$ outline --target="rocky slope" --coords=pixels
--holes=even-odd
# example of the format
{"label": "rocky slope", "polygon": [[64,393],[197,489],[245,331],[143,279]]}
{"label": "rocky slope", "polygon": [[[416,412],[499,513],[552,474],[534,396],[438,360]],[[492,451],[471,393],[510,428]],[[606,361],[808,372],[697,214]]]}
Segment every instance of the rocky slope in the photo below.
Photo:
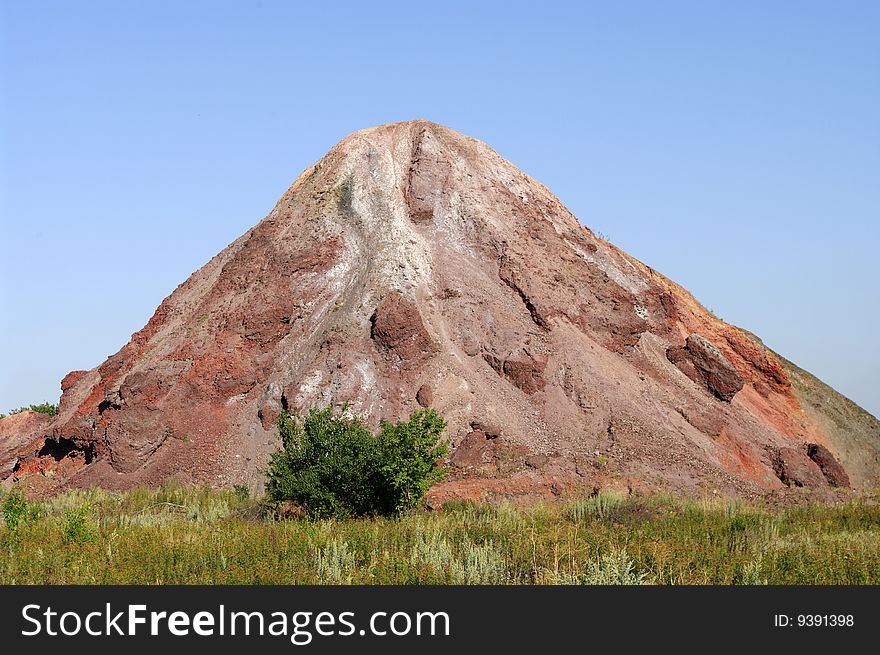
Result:
{"label": "rocky slope", "polygon": [[[449,421],[452,478],[431,490],[435,503],[448,498],[559,494],[572,487],[609,485],[750,494],[796,485],[865,487],[878,482],[880,425],[872,416],[837,411],[839,395],[770,352],[753,335],[713,317],[686,291],[585,228],[546,188],[520,171],[482,143],[425,120],[370,128],[347,137],[295,181],[268,216],[184,282],[120,351],[93,370],[73,372],[64,379],[59,417],[32,436],[29,454],[3,447],[12,476],[48,492],[64,486],[101,485],[117,489],[167,480],[261,486],[261,470],[278,443],[273,424],[280,410],[346,402],[372,422],[406,416],[420,404],[435,406]],[[859,424],[857,437],[846,436],[853,420]],[[807,401],[810,392],[826,400]]]}

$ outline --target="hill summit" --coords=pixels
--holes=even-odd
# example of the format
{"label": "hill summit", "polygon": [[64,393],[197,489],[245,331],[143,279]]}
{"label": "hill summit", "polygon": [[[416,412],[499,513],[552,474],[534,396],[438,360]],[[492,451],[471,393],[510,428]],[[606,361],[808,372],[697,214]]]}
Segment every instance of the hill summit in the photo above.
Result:
{"label": "hill summit", "polygon": [[449,422],[451,477],[432,491],[433,499],[555,495],[582,485],[753,494],[789,487],[861,487],[877,481],[880,470],[880,426],[876,419],[768,349],[756,337],[711,315],[685,290],[584,227],[547,189],[478,141],[426,120],[373,127],[348,136],[295,181],[267,216],[178,287],[127,345],[96,368],[65,376],[59,414],[52,422],[18,420],[29,432],[0,421],[1,471],[46,492],[70,486],[125,488],[164,481],[260,485],[269,454],[279,446],[274,422],[281,411],[344,403],[372,423],[404,417],[419,406],[434,406]]}

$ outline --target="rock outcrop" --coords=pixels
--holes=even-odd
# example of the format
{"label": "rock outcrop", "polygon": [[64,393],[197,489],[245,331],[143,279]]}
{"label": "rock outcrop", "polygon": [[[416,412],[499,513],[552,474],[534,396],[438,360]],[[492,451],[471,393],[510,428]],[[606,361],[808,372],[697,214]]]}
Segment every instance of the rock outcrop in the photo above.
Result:
{"label": "rock outcrop", "polygon": [[706,387],[706,389],[721,400],[730,402],[736,393],[742,389],[744,382],[728,359],[723,355],[719,349],[701,335],[692,334],[687,337],[685,346],[667,349],[667,358],[692,380]]}
{"label": "rock outcrop", "polygon": [[387,294],[379,303],[371,318],[372,329],[371,336],[379,348],[393,359],[394,363],[406,369],[416,367],[439,350],[427,331],[417,306],[398,291],[394,290]]}
{"label": "rock outcrop", "polygon": [[793,448],[777,448],[772,453],[772,459],[776,476],[786,485],[800,487],[818,487],[823,485],[825,481],[821,470],[818,465],[809,458],[804,450]]}
{"label": "rock outcrop", "polygon": [[[815,402],[805,413],[800,386],[793,389],[788,366],[747,332],[716,319],[685,290],[585,228],[544,186],[524,174],[485,145],[432,122],[416,121],[367,129],[347,137],[294,182],[267,216],[178,287],[122,349],[98,367],[66,376],[58,418],[34,431],[11,429],[16,444],[37,437],[35,458],[61,456],[63,472],[49,475],[21,464],[22,481],[39,481],[48,490],[97,484],[118,489],[167,480],[260,488],[267,459],[279,444],[274,424],[280,412],[345,402],[374,425],[430,404],[445,416],[452,446],[450,478],[432,491],[432,498],[549,497],[579,487],[663,488],[684,492],[710,488],[726,493],[751,494],[795,484],[822,486],[843,482],[831,452],[851,456],[842,427],[829,434]],[[865,460],[841,469],[855,487],[877,479],[880,462]],[[864,420],[859,439],[880,444],[880,431],[874,418]],[[20,460],[18,445],[2,446],[7,478]],[[805,444],[828,447],[812,460]]]}
{"label": "rock outcrop", "polygon": [[808,444],[806,448],[806,452],[809,458],[817,464],[828,483],[834,487],[850,487],[850,482],[849,477],[844,469],[839,462],[826,447],[821,444]]}
{"label": "rock outcrop", "polygon": [[0,419],[0,480],[7,479],[12,476],[21,459],[35,454],[43,445],[46,435],[50,433],[51,418],[46,414],[30,410],[26,410]]}

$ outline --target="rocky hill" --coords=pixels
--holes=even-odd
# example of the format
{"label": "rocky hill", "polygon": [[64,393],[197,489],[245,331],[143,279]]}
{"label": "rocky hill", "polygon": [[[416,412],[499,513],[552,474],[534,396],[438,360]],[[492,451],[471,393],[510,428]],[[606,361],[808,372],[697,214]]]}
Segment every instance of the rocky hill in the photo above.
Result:
{"label": "rocky hill", "polygon": [[771,352],[754,336],[711,315],[688,292],[585,228],[549,191],[480,142],[428,121],[414,121],[365,129],[346,138],[294,182],[269,215],[179,286],[126,346],[95,369],[70,373],[62,382],[61,410],[54,421],[20,430],[0,420],[0,471],[46,493],[68,486],[131,487],[165,480],[260,487],[269,453],[279,447],[274,422],[280,411],[346,402],[372,423],[405,416],[420,405],[436,407],[449,421],[451,479],[432,489],[432,499],[559,494],[576,487],[620,486],[749,495],[790,487],[868,487],[880,480],[880,423],[826,386]]}

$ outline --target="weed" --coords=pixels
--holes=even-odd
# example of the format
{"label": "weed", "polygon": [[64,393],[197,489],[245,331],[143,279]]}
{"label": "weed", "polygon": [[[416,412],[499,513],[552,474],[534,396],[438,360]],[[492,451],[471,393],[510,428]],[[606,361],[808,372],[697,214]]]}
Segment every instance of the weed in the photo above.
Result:
{"label": "weed", "polygon": [[624,503],[626,499],[624,495],[612,492],[605,492],[603,491],[587,498],[577,500],[569,506],[569,515],[576,521],[586,521],[595,518],[606,519],[610,517],[613,511],[621,507]]}
{"label": "weed", "polygon": [[502,584],[509,581],[508,568],[503,556],[494,546],[492,542],[478,545],[465,541],[461,558],[451,563],[451,580],[453,584],[472,584],[479,585]]}
{"label": "weed", "polygon": [[445,535],[438,529],[424,529],[418,528],[416,532],[410,552],[409,563],[413,566],[423,565],[432,568],[435,572],[440,573],[448,571],[455,560],[454,549]]}
{"label": "weed", "polygon": [[768,583],[767,579],[762,576],[763,560],[762,556],[758,556],[742,568],[740,584],[747,585],[767,585]]}
{"label": "weed", "polygon": [[589,562],[587,569],[581,581],[585,585],[632,585],[653,584],[647,573],[637,571],[634,563],[625,549],[613,549],[594,561]]}
{"label": "weed", "polygon": [[348,543],[334,538],[325,546],[317,550],[316,557],[316,567],[319,580],[324,583],[339,584],[351,584],[353,571],[356,565],[355,555],[350,551]]}
{"label": "weed", "polygon": [[98,537],[98,532],[92,520],[91,513],[91,509],[89,505],[85,504],[74,509],[70,509],[65,512],[63,516],[63,535],[62,539],[65,544],[84,544],[96,541]]}

